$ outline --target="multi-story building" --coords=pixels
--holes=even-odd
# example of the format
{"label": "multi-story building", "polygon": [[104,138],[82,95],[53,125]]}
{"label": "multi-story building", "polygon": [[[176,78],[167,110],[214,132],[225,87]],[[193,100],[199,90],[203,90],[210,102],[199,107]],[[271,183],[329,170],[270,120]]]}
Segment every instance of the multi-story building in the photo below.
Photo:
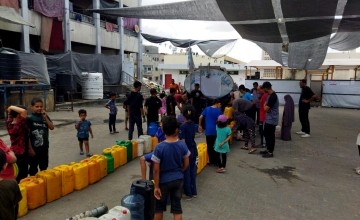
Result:
{"label": "multi-story building", "polygon": [[162,84],[162,76],[161,72],[158,67],[160,63],[164,63],[164,58],[165,54],[159,53],[159,48],[155,46],[149,46],[145,45],[142,51],[143,51],[143,76],[148,79],[158,84]]}
{"label": "multi-story building", "polygon": [[[10,23],[0,21],[0,37],[2,42],[2,46],[22,51],[28,52],[33,51],[48,54],[53,54],[62,53],[70,50],[75,52],[91,54],[94,53],[99,53],[112,55],[120,53],[121,39],[123,40],[123,47],[125,58],[131,57],[136,58],[133,54],[139,52],[138,43],[138,26],[134,25],[134,21],[124,18],[124,34],[122,39],[119,30],[119,25],[117,17],[109,16],[105,16],[93,13],[86,9],[109,7],[119,7],[119,0],[65,0],[65,5],[64,16],[60,18],[56,17],[50,18],[52,21],[52,27],[47,25],[48,19],[44,18],[45,16],[35,10],[33,0],[23,0],[20,1],[25,8],[20,8],[18,13],[29,14],[24,19],[35,25],[35,28],[29,28],[29,31],[24,31],[24,27]],[[54,31],[55,26],[59,27],[57,35],[61,34],[60,41],[63,40],[55,49],[51,43],[47,48],[43,48],[43,40],[48,33]],[[123,7],[138,6],[139,0],[122,0]],[[28,46],[26,40],[27,36],[29,40]],[[60,22],[60,27],[57,23]],[[52,34],[49,35],[52,39]]]}
{"label": "multi-story building", "polygon": [[[159,64],[158,68],[161,73],[162,77],[162,83],[166,89],[172,78],[178,83],[183,84],[186,77],[189,73],[188,56],[189,56],[188,52],[181,52],[179,53],[164,55],[164,62]],[[246,78],[245,63],[241,61],[228,56],[224,56],[220,58],[212,58],[205,55],[202,55],[194,51],[192,55],[194,63],[196,69],[200,66],[216,66],[221,68],[225,70],[228,74],[232,76],[233,80],[238,84],[242,84]]]}

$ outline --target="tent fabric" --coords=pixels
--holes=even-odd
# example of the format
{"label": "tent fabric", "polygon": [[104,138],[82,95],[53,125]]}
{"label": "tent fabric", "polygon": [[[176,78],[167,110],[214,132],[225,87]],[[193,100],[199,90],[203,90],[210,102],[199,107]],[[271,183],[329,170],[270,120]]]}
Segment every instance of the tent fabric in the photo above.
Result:
{"label": "tent fabric", "polygon": [[29,22],[28,22],[21,17],[13,8],[2,6],[0,6],[0,20],[2,20],[6,22],[9,22],[22,25],[26,25],[31,27],[35,27],[35,25],[34,25]]}
{"label": "tent fabric", "polygon": [[62,74],[63,75],[73,75],[73,78],[76,83],[81,84],[81,76],[82,72],[99,72],[103,73],[104,85],[116,85],[120,83],[121,76],[120,67],[121,67],[120,56],[118,55],[91,54],[84,54],[72,52],[66,52],[68,53],[53,55],[46,55],[49,75],[52,82],[56,80],[56,75]]}
{"label": "tent fabric", "polygon": [[360,32],[338,32],[340,33],[336,33],[331,39],[330,42],[329,47],[335,50],[341,51],[345,51],[352,50],[352,49],[360,47]]}
{"label": "tent fabric", "polygon": [[[256,43],[267,52],[268,52],[272,59],[291,68],[308,69],[316,69],[320,67],[324,59],[324,53],[331,44],[334,48],[347,49],[354,49],[359,46],[355,38],[360,31],[360,5],[358,0],[250,0],[193,0],[189,1],[145,6],[128,8],[114,8],[94,11],[99,13],[124,17],[133,17],[147,19],[175,19],[194,20],[217,21],[228,21],[241,36],[242,38],[247,39]],[[343,36],[339,35],[330,42],[330,35],[334,33],[352,33]]]}
{"label": "tent fabric", "polygon": [[171,42],[174,46],[182,48],[187,48],[196,45],[208,56],[213,58],[215,54],[217,57],[226,55],[225,54],[225,53],[219,55],[217,53],[220,49],[229,44],[236,44],[234,43],[238,40],[234,39],[224,40],[202,40],[182,39],[178,39],[161,37],[142,33],[143,37],[150,42],[155,43],[162,43],[167,41]]}
{"label": "tent fabric", "polygon": [[26,78],[33,78],[37,79],[39,84],[48,85],[50,85],[50,80],[48,72],[46,58],[43,54],[31,53],[17,52],[21,60],[21,77]]}

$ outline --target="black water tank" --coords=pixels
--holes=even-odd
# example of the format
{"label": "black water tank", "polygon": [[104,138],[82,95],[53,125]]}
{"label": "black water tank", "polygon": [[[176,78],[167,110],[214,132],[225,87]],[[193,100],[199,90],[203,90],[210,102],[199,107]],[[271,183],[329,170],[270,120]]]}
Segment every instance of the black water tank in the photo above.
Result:
{"label": "black water tank", "polygon": [[0,53],[0,79],[7,80],[20,80],[21,78],[21,61],[19,55],[10,51],[2,50]]}

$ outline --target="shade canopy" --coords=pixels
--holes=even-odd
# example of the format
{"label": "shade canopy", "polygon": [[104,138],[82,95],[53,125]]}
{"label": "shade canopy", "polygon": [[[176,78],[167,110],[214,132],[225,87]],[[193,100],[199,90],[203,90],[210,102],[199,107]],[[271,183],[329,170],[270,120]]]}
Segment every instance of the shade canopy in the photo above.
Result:
{"label": "shade canopy", "polygon": [[35,27],[36,26],[32,24],[23,19],[13,8],[2,6],[0,6],[0,20],[7,22],[23,25],[26,25],[31,27]]}
{"label": "shade canopy", "polygon": [[179,19],[213,21],[228,21],[242,37],[255,43],[269,54],[271,58],[282,65],[298,69],[318,69],[322,64],[325,58],[329,46],[334,49],[339,50],[349,50],[354,49],[360,46],[360,0],[354,0],[243,0],[194,0],[182,2],[125,8],[102,9],[93,11],[103,14],[114,15],[122,17],[133,17],[147,19]]}

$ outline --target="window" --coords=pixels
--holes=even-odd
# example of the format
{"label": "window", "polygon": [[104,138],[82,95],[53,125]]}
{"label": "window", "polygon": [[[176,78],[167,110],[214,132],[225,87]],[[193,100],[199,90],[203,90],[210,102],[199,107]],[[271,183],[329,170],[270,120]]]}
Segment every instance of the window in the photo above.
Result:
{"label": "window", "polygon": [[159,77],[155,77],[155,81],[158,81],[159,79]]}
{"label": "window", "polygon": [[152,77],[148,77],[149,80],[152,80]]}
{"label": "window", "polygon": [[188,75],[189,73],[189,71],[185,70],[180,70],[179,74],[181,74]]}
{"label": "window", "polygon": [[158,71],[158,67],[155,67],[155,71]]}

